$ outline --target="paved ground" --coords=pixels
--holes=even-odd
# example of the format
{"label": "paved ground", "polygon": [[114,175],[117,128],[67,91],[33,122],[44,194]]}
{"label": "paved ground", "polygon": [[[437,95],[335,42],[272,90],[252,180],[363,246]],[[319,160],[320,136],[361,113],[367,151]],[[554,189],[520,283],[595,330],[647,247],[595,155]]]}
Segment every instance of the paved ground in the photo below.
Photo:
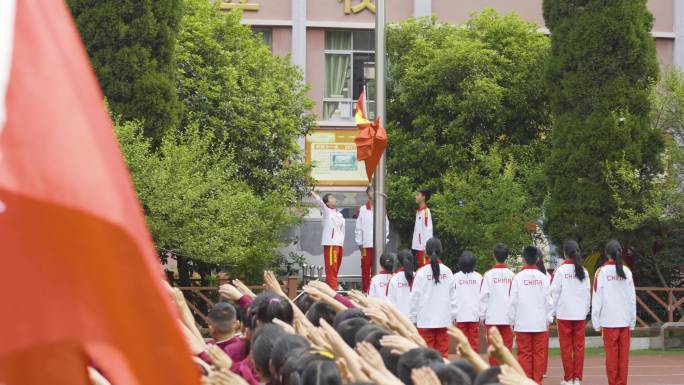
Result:
{"label": "paved ground", "polygon": [[[684,385],[684,355],[634,355],[630,357],[629,385]],[[583,385],[603,385],[607,384],[605,373],[604,357],[600,356],[586,357],[585,364]],[[556,356],[551,356],[549,363],[549,370],[543,383],[546,385],[558,385],[562,379],[562,365],[560,357]]]}

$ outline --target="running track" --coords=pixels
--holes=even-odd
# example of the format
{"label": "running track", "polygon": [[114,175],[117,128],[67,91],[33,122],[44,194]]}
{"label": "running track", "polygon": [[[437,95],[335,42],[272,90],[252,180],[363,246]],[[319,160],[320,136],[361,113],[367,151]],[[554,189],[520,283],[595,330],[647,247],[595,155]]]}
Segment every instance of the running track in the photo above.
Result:
{"label": "running track", "polygon": [[[631,356],[628,383],[630,385],[684,385],[684,355],[679,356],[675,355]],[[607,382],[605,374],[604,357],[598,356],[592,356],[585,359],[584,374],[584,379],[581,385],[606,385]],[[550,356],[548,375],[544,380],[543,384],[548,385],[558,385],[562,379],[562,365],[560,357],[556,356]]]}

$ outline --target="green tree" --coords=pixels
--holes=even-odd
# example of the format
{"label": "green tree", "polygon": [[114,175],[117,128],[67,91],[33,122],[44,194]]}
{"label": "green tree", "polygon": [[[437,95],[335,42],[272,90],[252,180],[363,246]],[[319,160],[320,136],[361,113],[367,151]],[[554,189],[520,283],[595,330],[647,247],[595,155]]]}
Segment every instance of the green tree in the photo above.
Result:
{"label": "green tree", "polygon": [[[177,54],[178,69],[176,74],[179,95],[184,106],[184,112],[181,118],[181,127],[196,124],[204,131],[212,133],[235,157],[237,170],[246,182],[259,194],[282,190],[285,199],[292,198],[293,205],[308,188],[308,166],[304,164],[298,139],[315,124],[315,117],[308,111],[314,106],[306,95],[307,89],[300,70],[290,63],[289,58],[272,55],[261,39],[253,34],[250,28],[240,23],[241,12],[220,12],[217,3],[201,0],[185,0],[185,10],[178,39]],[[298,192],[298,197],[288,193],[292,188]]]}
{"label": "green tree", "polygon": [[649,96],[659,71],[653,38],[650,34],[653,18],[647,9],[645,0],[622,0],[609,2],[596,0],[573,1],[561,0],[544,0],[543,7],[545,22],[551,32],[551,57],[547,64],[546,79],[554,121],[551,137],[551,151],[545,166],[545,172],[548,179],[549,197],[545,208],[547,229],[555,243],[570,238],[579,240],[585,250],[598,250],[609,238],[617,235],[620,227],[635,227],[627,219],[643,220],[654,205],[654,179],[662,169],[660,156],[664,147],[661,132],[651,127],[651,107]]}
{"label": "green tree", "polygon": [[[438,194],[443,191],[450,199],[434,198],[436,235],[446,242],[452,255],[461,251],[463,246],[471,247],[470,239],[453,239],[468,232],[466,225],[483,230],[487,220],[495,215],[489,206],[474,207],[480,211],[469,216],[470,224],[446,214],[450,209],[439,205],[454,205],[450,200],[471,191],[462,191],[462,181],[485,183],[471,174],[480,168],[478,158],[481,152],[488,153],[494,148],[500,152],[501,162],[516,165],[514,174],[524,206],[540,206],[545,196],[544,178],[540,166],[545,156],[547,146],[545,140],[549,123],[548,107],[544,90],[543,69],[548,54],[549,42],[534,23],[525,22],[515,14],[501,16],[491,9],[473,15],[465,25],[451,25],[431,19],[410,20],[397,24],[388,30],[388,54],[390,66],[388,86],[388,131],[390,142],[388,154],[389,215],[407,243],[413,227],[414,213],[413,192],[423,187],[430,188]],[[516,226],[520,231],[528,218],[521,219]],[[478,152],[471,151],[478,142]],[[500,175],[490,170],[492,175]]]}
{"label": "green tree", "polygon": [[174,79],[175,70],[174,51],[181,13],[181,0],[67,0],[102,89],[107,99],[112,112],[127,120],[143,120],[145,135],[159,141],[164,132],[177,127],[180,110]]}

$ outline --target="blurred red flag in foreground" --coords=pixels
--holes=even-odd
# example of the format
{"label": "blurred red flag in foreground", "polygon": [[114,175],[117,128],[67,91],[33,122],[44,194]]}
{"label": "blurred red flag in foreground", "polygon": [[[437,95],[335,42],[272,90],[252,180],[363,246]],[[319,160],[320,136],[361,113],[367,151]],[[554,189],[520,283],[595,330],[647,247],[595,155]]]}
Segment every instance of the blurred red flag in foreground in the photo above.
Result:
{"label": "blurred red flag in foreground", "polygon": [[98,367],[113,384],[199,384],[199,376],[174,317],[174,310],[161,285],[162,273],[94,75],[64,0],[6,0],[0,3],[0,178],[0,243],[2,259],[2,277],[0,283],[0,384],[86,384],[87,380],[86,363]]}
{"label": "blurred red flag in foreground", "polygon": [[355,142],[357,149],[357,159],[365,162],[366,173],[369,181],[370,182],[387,144],[387,134],[385,129],[380,123],[379,117],[376,117],[375,121],[371,122],[367,120],[365,108],[365,91],[362,91],[357,101],[355,108],[355,122],[360,131],[356,137]]}

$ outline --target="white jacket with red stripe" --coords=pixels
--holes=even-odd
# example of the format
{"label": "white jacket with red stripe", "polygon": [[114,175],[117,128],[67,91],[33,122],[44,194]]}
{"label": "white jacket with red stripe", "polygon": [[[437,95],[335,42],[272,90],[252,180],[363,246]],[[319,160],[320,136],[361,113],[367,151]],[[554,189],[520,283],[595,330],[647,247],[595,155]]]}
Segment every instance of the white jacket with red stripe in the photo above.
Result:
{"label": "white jacket with red stripe", "polygon": [[456,299],[455,304],[452,309],[453,312],[452,317],[456,322],[478,322],[480,318],[479,315],[479,294],[482,283],[482,275],[476,272],[466,273],[459,271],[454,276],[453,281]]}
{"label": "white jacket with red stripe", "polygon": [[388,290],[388,300],[403,314],[407,317],[409,317],[410,311],[411,286],[406,279],[403,269],[399,269],[392,277],[390,280]]}
{"label": "white jacket with red stripe", "polygon": [[479,317],[488,325],[510,325],[510,320],[508,315],[510,304],[510,287],[514,274],[504,263],[495,265],[492,269],[486,272],[483,277],[479,297]]}
{"label": "white jacket with red stripe", "polygon": [[525,266],[519,273],[514,276],[510,289],[510,294],[511,304],[509,310],[509,319],[514,331],[519,332],[544,332],[548,330],[548,325],[553,321],[553,305],[550,293],[550,281],[547,275],[538,270],[537,265]]}
{"label": "white jacket with red stripe", "polygon": [[575,267],[572,261],[566,261],[557,268],[551,281],[551,294],[554,307],[554,315],[561,320],[585,320],[590,310],[590,294],[591,288],[590,279],[587,270],[584,268],[585,278],[581,281],[575,276]]}
{"label": "white jacket with red stripe", "polygon": [[[357,245],[366,248],[373,248],[374,244],[373,233],[374,235],[373,222],[374,221],[373,214],[373,209],[369,201],[368,203],[360,207],[357,216],[355,230],[355,241]],[[385,214],[385,230],[386,243],[388,242],[389,236],[389,220]]]}
{"label": "white jacket with red stripe", "polygon": [[615,262],[609,259],[596,273],[594,281],[592,304],[592,324],[595,330],[599,330],[604,327],[612,328],[627,327],[634,329],[636,322],[636,294],[631,270],[627,266],[623,266],[624,271],[626,278],[622,278],[617,275]]}
{"label": "white jacket with red stripe", "polygon": [[414,250],[423,251],[428,240],[433,237],[433,228],[431,212],[427,206],[418,210],[417,209],[412,241],[412,249]]}
{"label": "white jacket with red stripe", "polygon": [[326,246],[343,246],[345,235],[345,220],[342,214],[336,209],[329,208],[317,194],[312,194],[320,209],[322,217],[322,238],[321,245]]}
{"label": "white jacket with red stripe", "polygon": [[416,324],[418,328],[445,328],[452,324],[452,310],[456,300],[453,282],[453,273],[448,267],[441,263],[439,265],[439,283],[435,282],[431,265],[426,265],[420,268],[416,273],[413,284],[410,301],[410,310],[409,319]]}
{"label": "white jacket with red stripe", "polygon": [[371,298],[375,298],[386,299],[388,296],[388,286],[390,281],[392,277],[392,274],[385,271],[383,271],[373,276],[370,283],[370,287],[368,296]]}

